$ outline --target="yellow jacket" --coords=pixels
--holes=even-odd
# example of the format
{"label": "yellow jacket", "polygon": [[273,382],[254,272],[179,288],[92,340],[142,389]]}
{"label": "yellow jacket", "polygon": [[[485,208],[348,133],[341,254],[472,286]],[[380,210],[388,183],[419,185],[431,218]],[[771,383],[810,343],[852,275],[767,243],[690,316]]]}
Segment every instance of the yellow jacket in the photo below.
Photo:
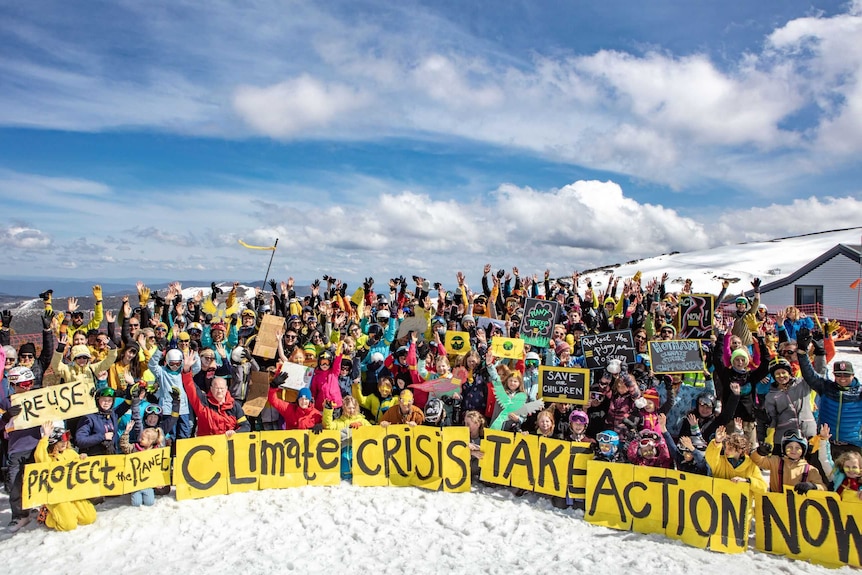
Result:
{"label": "yellow jacket", "polygon": [[57,375],[59,375],[63,382],[82,381],[89,381],[95,386],[97,382],[97,374],[103,371],[107,371],[115,361],[117,356],[117,349],[109,349],[106,358],[101,361],[81,367],[76,364],[68,365],[62,362],[63,354],[55,350],[51,363],[51,367]]}
{"label": "yellow jacket", "polygon": [[745,457],[740,465],[735,467],[730,463],[722,451],[722,446],[713,439],[708,446],[705,455],[706,460],[713,472],[714,478],[727,479],[732,479],[736,477],[740,477],[749,481],[752,491],[762,493],[767,491],[767,485],[759,468],[750,457]]}

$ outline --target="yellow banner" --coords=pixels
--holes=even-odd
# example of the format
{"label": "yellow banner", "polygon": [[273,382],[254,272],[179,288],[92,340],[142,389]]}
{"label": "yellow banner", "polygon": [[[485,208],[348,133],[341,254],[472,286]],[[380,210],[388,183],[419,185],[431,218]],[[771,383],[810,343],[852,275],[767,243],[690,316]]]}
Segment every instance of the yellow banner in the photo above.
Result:
{"label": "yellow banner", "polygon": [[495,357],[521,360],[524,356],[524,340],[517,338],[512,338],[497,336],[491,340],[491,349]]}
{"label": "yellow banner", "polygon": [[93,398],[94,385],[90,382],[71,382],[11,395],[11,405],[21,405],[22,412],[7,425],[7,431],[27,429],[39,426],[46,422],[64,420],[97,412],[96,403]]}
{"label": "yellow banner", "polygon": [[447,331],[445,335],[444,345],[449,355],[463,355],[470,351],[471,347],[470,339],[470,335],[468,332],[456,331]]}

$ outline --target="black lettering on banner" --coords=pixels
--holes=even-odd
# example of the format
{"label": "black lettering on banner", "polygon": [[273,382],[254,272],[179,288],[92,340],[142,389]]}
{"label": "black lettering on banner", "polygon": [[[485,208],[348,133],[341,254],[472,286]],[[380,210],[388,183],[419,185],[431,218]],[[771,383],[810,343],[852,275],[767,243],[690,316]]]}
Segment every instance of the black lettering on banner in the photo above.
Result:
{"label": "black lettering on banner", "polygon": [[[605,468],[597,483],[591,499],[588,515],[594,515],[597,507],[599,497],[608,495],[613,497],[617,505],[621,522],[626,523],[627,517],[625,507],[617,489],[611,469]],[[604,486],[607,482],[607,487]]]}
{"label": "black lettering on banner", "polygon": [[407,473],[400,466],[395,457],[401,447],[402,443],[401,439],[398,435],[392,434],[387,434],[383,440],[384,473],[387,478],[391,476],[390,462],[397,474],[403,477],[407,477]]}
{"label": "black lettering on banner", "polygon": [[[691,496],[689,503],[689,511],[693,527],[699,536],[711,536],[717,530],[719,512],[718,507],[711,493],[701,490],[697,490]],[[703,529],[701,519],[698,510],[698,504],[700,500],[706,501],[709,511],[709,516],[708,529]]]}
{"label": "black lettering on banner", "polygon": [[249,469],[251,473],[257,473],[257,464],[258,460],[257,453],[257,442],[251,442],[248,447],[248,453]]}
{"label": "black lettering on banner", "polygon": [[25,399],[22,403],[24,416],[26,420],[38,418],[38,413],[34,409],[33,402],[29,399]]}
{"label": "black lettering on banner", "polygon": [[283,476],[285,473],[286,457],[285,446],[283,442],[271,443],[262,437],[260,450],[261,454],[261,474],[266,475]]}
{"label": "black lettering on banner", "polygon": [[568,494],[573,498],[582,499],[586,496],[586,491],[585,487],[574,487],[574,478],[577,476],[586,476],[587,472],[585,465],[577,466],[577,455],[582,454],[589,454],[591,460],[593,453],[591,447],[581,447],[573,443],[570,448],[567,481]]}
{"label": "black lettering on banner", "polygon": [[799,554],[801,550],[798,538],[797,517],[795,511],[795,495],[793,490],[787,490],[785,493],[787,498],[788,518],[788,526],[784,524],[777,510],[768,497],[761,497],[760,502],[762,507],[763,521],[763,533],[764,549],[771,552],[773,548],[773,524],[777,528],[784,540],[791,554]]}
{"label": "black lettering on banner", "polygon": [[525,467],[527,472],[527,480],[530,485],[535,485],[535,476],[530,455],[529,447],[526,441],[520,441],[515,446],[508,465],[503,474],[504,479],[509,477],[515,465],[521,465]]}
{"label": "black lettering on banner", "polygon": [[[235,451],[235,444],[233,438],[229,438],[227,441],[228,459],[228,475],[230,483],[234,485],[254,483],[258,480],[254,477],[239,477],[236,470]],[[253,460],[249,459],[249,468],[253,466]],[[255,434],[251,434],[252,440]]]}
{"label": "black lettering on banner", "polygon": [[90,461],[84,460],[80,462],[75,471],[75,481],[78,485],[87,482],[87,477],[85,476],[89,474]]}
{"label": "black lettering on banner", "polygon": [[[662,488],[662,496],[661,500],[662,508],[662,514],[661,525],[666,528],[669,522],[669,485],[678,485],[678,480],[672,477],[650,477],[648,482],[661,484]],[[684,479],[684,475],[682,475],[680,479]]]}
{"label": "black lettering on banner", "polygon": [[355,456],[354,460],[365,475],[375,475],[379,474],[381,470],[381,466],[377,465],[373,468],[369,467],[365,461],[364,454],[365,449],[371,446],[378,447],[380,443],[375,439],[368,439],[359,444],[355,452]]}
{"label": "black lettering on banner", "polygon": [[850,539],[851,537],[856,550],[858,563],[862,565],[862,534],[853,515],[848,514],[846,524],[843,520],[840,510],[839,503],[837,500],[831,498],[826,500],[827,506],[832,517],[832,524],[834,528],[838,550],[839,560],[843,563],[849,563]]}
{"label": "black lettering on banner", "polygon": [[492,458],[493,466],[493,476],[498,478],[500,474],[501,446],[512,443],[512,438],[506,436],[490,435],[482,440],[484,442],[489,442],[494,444],[493,459]]}
{"label": "black lettering on banner", "polygon": [[[317,445],[317,461],[322,470],[328,470],[336,469],[339,465],[340,451],[340,446],[338,441],[332,438],[323,438]],[[325,455],[335,454],[335,457],[329,460],[325,459]]]}
{"label": "black lettering on banner", "polygon": [[[821,546],[825,541],[829,533],[829,516],[825,507],[820,502],[806,497],[799,508],[799,522],[803,539],[810,545],[817,547]],[[813,507],[820,516],[820,529],[816,536],[812,537],[809,531],[808,518],[808,509]]]}
{"label": "black lettering on banner", "polygon": [[460,487],[468,480],[469,476],[466,463],[455,455],[455,449],[459,447],[465,449],[467,448],[467,443],[463,441],[456,441],[448,442],[446,450],[447,456],[451,461],[457,465],[461,473],[458,480],[454,482],[447,478],[446,480],[446,485],[449,489],[454,490]]}
{"label": "black lettering on banner", "polygon": [[308,472],[308,461],[314,457],[314,453],[312,452],[310,447],[311,435],[308,431],[303,436],[302,464],[303,474],[304,478],[308,481],[314,481],[317,477],[316,473],[313,474]]}
{"label": "black lettering on banner", "polygon": [[420,435],[416,441],[416,449],[419,455],[424,456],[430,463],[430,470],[427,475],[423,474],[419,469],[421,467],[418,463],[416,473],[418,479],[424,481],[434,476],[436,467],[434,458],[431,453],[427,452],[423,447],[423,443],[430,442],[431,438],[427,436]]}
{"label": "black lettering on banner", "polygon": [[546,469],[550,469],[550,473],[553,481],[553,487],[554,491],[560,490],[560,480],[554,462],[557,457],[563,453],[563,445],[558,444],[548,453],[548,447],[546,443],[540,441],[539,450],[539,462],[538,485],[545,486],[545,475]]}
{"label": "black lettering on banner", "polygon": [[732,526],[734,539],[737,546],[745,547],[747,544],[745,533],[747,511],[749,498],[745,495],[740,495],[740,502],[737,509],[737,514],[733,514],[735,509],[732,501],[726,492],[721,494],[721,536],[722,542],[726,547],[728,544],[728,535]]}
{"label": "black lettering on banner", "polygon": [[181,471],[185,482],[190,486],[198,490],[204,491],[210,488],[217,483],[221,476],[221,472],[216,472],[210,480],[205,482],[199,480],[192,475],[189,466],[192,459],[198,452],[205,452],[211,456],[215,454],[215,449],[207,445],[198,445],[189,450],[181,465]]}
{"label": "black lettering on banner", "polygon": [[636,488],[646,491],[648,486],[642,482],[633,482],[627,485],[626,485],[623,491],[623,495],[627,508],[634,518],[642,519],[647,517],[650,513],[652,508],[649,503],[644,503],[643,507],[639,510],[636,510],[631,499],[631,490]]}
{"label": "black lettering on banner", "polygon": [[82,382],[80,382],[72,386],[72,392],[71,403],[76,406],[85,405],[85,396],[90,396],[82,389],[84,386]]}

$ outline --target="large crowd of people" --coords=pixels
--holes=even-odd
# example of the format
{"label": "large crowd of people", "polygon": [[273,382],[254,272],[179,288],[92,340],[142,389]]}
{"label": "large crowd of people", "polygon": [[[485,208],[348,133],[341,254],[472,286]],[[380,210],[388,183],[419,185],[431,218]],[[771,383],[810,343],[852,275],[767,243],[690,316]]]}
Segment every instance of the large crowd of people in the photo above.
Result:
{"label": "large crowd of people", "polygon": [[[771,315],[759,301],[759,280],[752,281],[753,299],[741,295],[723,309],[728,282],[717,297],[711,334],[702,340],[703,370],[677,374],[654,373],[650,366],[649,341],[677,339],[679,298],[693,289],[688,281],[678,293],[667,290],[666,279],[612,278],[601,292],[576,273],[564,279],[519,275],[519,269],[495,271],[485,265],[480,289],[470,291],[460,271],[451,290],[417,276],[392,278],[379,289],[372,277],[350,293],[346,284],[325,274],[304,298],[296,295],[292,278],[257,290],[247,302],[238,301],[236,284],[185,297],[178,282],[158,292],[139,282],[134,298],[124,297],[119,310],[104,310],[101,287],[93,286],[94,308],[86,314],[71,297],[63,310],[55,309],[51,290],[43,292],[42,348],[26,342],[16,350],[8,344],[15,317],[7,310],[0,315],[3,364],[0,409],[7,429],[2,442],[3,469],[12,515],[8,529],[15,532],[34,519],[53,529],[68,530],[97,519],[92,501],[48,505],[36,513],[22,508],[23,471],[28,463],[135,451],[170,445],[177,439],[216,434],[232,435],[257,430],[342,430],[342,477],[350,478],[352,430],[365,425],[462,426],[469,428],[473,474],[479,479],[485,428],[590,443],[597,459],[682,470],[751,484],[753,491],[780,490],[790,485],[801,495],[812,489],[837,491],[843,498],[862,499],[862,395],[851,362],[831,361],[836,352],[830,328],[790,307]],[[530,414],[519,408],[538,400],[540,366],[585,366],[582,337],[615,330],[631,330],[638,356],[632,364],[614,360],[591,372],[588,402],[584,405],[549,401]],[[69,381],[86,381],[94,390],[95,413],[53,425],[16,430],[8,424],[21,412],[14,395]],[[496,337],[519,337],[525,298],[544,299],[560,303],[548,347],[525,346],[522,358],[495,358],[491,344]],[[273,336],[276,353],[256,352],[262,319],[268,315],[280,318]],[[265,407],[247,414],[243,407],[259,380],[269,384]],[[171,487],[132,494],[132,505],[150,505]],[[469,333],[469,347],[447,351],[446,333]],[[290,364],[306,365],[308,377],[301,383],[290,379]],[[559,507],[577,506],[580,502],[567,497],[552,500]],[[769,470],[769,486],[761,471]]]}

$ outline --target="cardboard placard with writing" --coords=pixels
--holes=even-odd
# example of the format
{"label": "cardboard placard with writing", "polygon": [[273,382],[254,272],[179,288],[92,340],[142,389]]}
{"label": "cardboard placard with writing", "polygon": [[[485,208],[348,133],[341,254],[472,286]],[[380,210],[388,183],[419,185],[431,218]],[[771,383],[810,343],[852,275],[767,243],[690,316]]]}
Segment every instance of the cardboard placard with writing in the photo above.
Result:
{"label": "cardboard placard with writing", "polygon": [[97,407],[92,395],[94,387],[93,382],[74,381],[66,383],[11,395],[10,400],[12,405],[18,405],[22,407],[22,412],[7,425],[7,430],[22,430],[39,426],[46,422],[63,420],[78,417],[97,412]]}
{"label": "cardboard placard with writing", "polygon": [[491,351],[495,357],[519,360],[524,357],[524,341],[518,338],[510,338],[498,336],[491,339]]}
{"label": "cardboard placard with writing", "polygon": [[624,364],[635,364],[637,354],[631,330],[622,330],[591,335],[586,335],[581,338],[581,344],[584,352],[586,367],[590,369],[597,369],[606,367],[611,360],[618,359]]}
{"label": "cardboard placard with writing", "polygon": [[589,388],[590,374],[589,369],[545,366],[539,366],[539,385],[538,398],[548,402],[578,404],[585,405],[588,401],[589,396],[588,392]]}
{"label": "cardboard placard with writing", "polygon": [[650,365],[654,373],[695,373],[704,371],[704,363],[701,346],[701,341],[697,339],[687,339],[685,340],[655,340],[649,342]]}
{"label": "cardboard placard with writing", "polygon": [[422,338],[428,329],[428,323],[424,315],[418,315],[404,318],[399,325],[397,333],[397,337],[400,338],[406,336],[411,331],[415,332],[419,338]]}
{"label": "cardboard placard with writing", "polygon": [[447,331],[445,335],[444,344],[448,355],[463,355],[469,352],[471,348],[470,337],[469,332],[457,331]]}
{"label": "cardboard placard with writing", "polygon": [[524,305],[522,320],[520,328],[520,336],[527,344],[544,348],[548,346],[559,311],[559,304],[554,301],[548,301],[532,298],[527,298]]}
{"label": "cardboard placard with writing", "polygon": [[677,314],[678,334],[681,339],[695,338],[700,339],[709,339],[713,326],[714,295],[709,294],[682,294],[680,298]]}
{"label": "cardboard placard with writing", "polygon": [[275,358],[278,348],[278,338],[277,333],[284,329],[285,322],[285,318],[271,314],[265,314],[262,319],[258,332],[255,338],[255,343],[253,355],[270,359]]}

